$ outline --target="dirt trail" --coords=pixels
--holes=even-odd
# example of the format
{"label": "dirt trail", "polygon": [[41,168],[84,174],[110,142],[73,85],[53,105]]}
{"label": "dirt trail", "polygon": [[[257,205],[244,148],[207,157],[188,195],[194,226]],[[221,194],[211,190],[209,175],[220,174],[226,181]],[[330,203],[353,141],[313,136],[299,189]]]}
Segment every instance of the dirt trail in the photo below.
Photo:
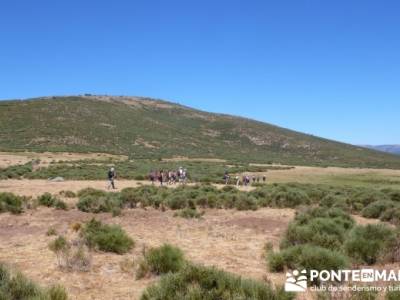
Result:
{"label": "dirt trail", "polygon": [[131,253],[123,255],[95,253],[93,257],[93,269],[87,273],[66,273],[57,268],[55,255],[48,249],[48,243],[55,238],[46,236],[47,229],[52,226],[60,233],[69,235],[71,224],[87,220],[94,216],[74,210],[65,212],[41,207],[18,216],[7,214],[0,214],[0,261],[4,261],[16,267],[33,279],[44,285],[58,283],[65,286],[72,299],[138,299],[145,288],[158,278],[135,280],[134,275],[121,270],[120,263],[125,259],[133,259],[136,265],[141,257],[142,249],[160,245],[166,242],[176,245],[182,249],[191,261],[220,268],[247,277],[263,280],[267,277],[277,284],[283,282],[285,274],[268,274],[262,254],[265,243],[269,240],[277,248],[282,235],[288,223],[294,216],[294,211],[290,209],[261,209],[257,211],[245,212],[230,210],[207,210],[203,220],[189,220],[173,217],[173,211],[162,212],[155,210],[126,210],[122,216],[114,218],[109,214],[99,214],[95,216],[107,223],[120,224],[136,242],[135,248]]}

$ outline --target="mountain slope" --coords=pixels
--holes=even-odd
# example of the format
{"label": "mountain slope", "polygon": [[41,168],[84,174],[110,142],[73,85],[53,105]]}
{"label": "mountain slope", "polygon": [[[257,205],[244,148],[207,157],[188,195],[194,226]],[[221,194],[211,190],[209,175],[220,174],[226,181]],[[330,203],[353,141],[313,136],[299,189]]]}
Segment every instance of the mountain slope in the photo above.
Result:
{"label": "mountain slope", "polygon": [[266,163],[270,162],[288,164],[352,166],[363,167],[400,168],[400,158],[393,155],[353,146],[307,135],[268,124],[243,118],[226,115],[208,113],[168,102],[135,97],[79,96],[75,97],[52,97],[20,101],[0,101],[0,150],[63,151],[86,152],[102,152],[127,154],[134,158],[153,158],[178,156],[199,157],[214,157],[240,161]]}
{"label": "mountain slope", "polygon": [[386,153],[400,154],[400,145],[365,145],[364,147],[371,149],[373,149],[379,151],[388,152]]}

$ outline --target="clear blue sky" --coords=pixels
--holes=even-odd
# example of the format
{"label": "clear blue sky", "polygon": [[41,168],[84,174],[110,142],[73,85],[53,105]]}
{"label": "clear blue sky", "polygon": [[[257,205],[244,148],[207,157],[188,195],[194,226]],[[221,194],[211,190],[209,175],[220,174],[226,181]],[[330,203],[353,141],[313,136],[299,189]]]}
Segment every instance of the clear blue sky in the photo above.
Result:
{"label": "clear blue sky", "polygon": [[321,1],[301,0],[286,1],[184,0],[143,1],[95,0],[2,0],[0,6],[0,99],[23,98],[47,95],[65,95],[82,93],[149,96],[170,100],[205,110],[246,116],[300,131],[356,144],[400,143],[400,1],[352,0]]}

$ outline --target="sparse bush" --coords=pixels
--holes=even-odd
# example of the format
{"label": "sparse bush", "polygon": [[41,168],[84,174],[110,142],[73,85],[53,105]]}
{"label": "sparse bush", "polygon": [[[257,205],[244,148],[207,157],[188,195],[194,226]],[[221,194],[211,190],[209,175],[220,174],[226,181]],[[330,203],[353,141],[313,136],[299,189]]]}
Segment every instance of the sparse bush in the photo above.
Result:
{"label": "sparse bush", "polygon": [[68,198],[73,198],[77,197],[76,193],[72,192],[74,191],[66,190],[62,190],[64,191],[60,191],[59,195],[60,193],[60,195],[65,197]]}
{"label": "sparse bush", "polygon": [[63,286],[59,285],[55,285],[55,286],[50,287],[47,292],[49,300],[67,300],[68,298],[66,290]]}
{"label": "sparse bush", "polygon": [[394,202],[387,200],[380,200],[371,203],[366,207],[363,209],[361,213],[363,217],[370,218],[378,218],[386,211],[394,207]]}
{"label": "sparse bush", "polygon": [[204,211],[200,213],[195,209],[190,208],[186,208],[180,211],[175,213],[174,216],[175,217],[180,217],[188,219],[198,218],[197,219],[202,217],[204,215]]}
{"label": "sparse bush", "polygon": [[328,194],[322,198],[320,202],[320,206],[324,207],[333,208],[337,208],[341,209],[345,211],[349,210],[347,199],[346,197],[342,195]]}
{"label": "sparse bush", "polygon": [[382,221],[387,221],[392,223],[396,225],[399,225],[400,223],[400,207],[396,206],[386,210],[386,211],[381,214],[380,219]]}
{"label": "sparse bush", "polygon": [[57,235],[57,232],[55,228],[54,227],[50,227],[46,233],[47,236],[52,236]]}
{"label": "sparse bush", "polygon": [[341,226],[331,219],[325,218],[315,218],[310,220],[307,224],[301,225],[296,223],[291,223],[288,228],[286,232],[284,241],[281,246],[285,247],[308,243],[317,246],[319,246],[331,249],[339,249],[342,245],[345,239],[346,229]]}
{"label": "sparse bush", "polygon": [[113,252],[119,254],[123,254],[129,251],[134,246],[134,242],[125,232],[120,226],[116,225],[111,225],[103,224],[99,221],[93,219],[84,225],[81,232],[89,247],[93,248],[97,248],[102,251],[109,252]]}
{"label": "sparse bush", "polygon": [[255,197],[249,196],[246,194],[240,194],[236,201],[234,205],[237,210],[256,210],[257,208],[257,201]]}
{"label": "sparse bush", "polygon": [[294,208],[297,206],[310,204],[310,199],[306,192],[299,189],[288,186],[282,185],[278,185],[280,186],[275,187],[273,191],[268,195],[271,199],[271,205],[276,207],[285,208]]}
{"label": "sparse bush", "polygon": [[353,206],[353,209],[357,211],[365,207],[374,202],[381,200],[389,200],[387,195],[379,191],[378,191],[371,189],[363,189],[359,191],[356,190],[352,192],[350,196],[350,200]]}
{"label": "sparse bush", "polygon": [[26,175],[27,175],[32,172],[32,162],[29,162],[23,165],[13,165],[8,167],[4,169],[0,169],[0,179],[19,179]]}
{"label": "sparse bush", "polygon": [[337,251],[331,250],[317,246],[305,245],[297,245],[284,249],[277,253],[270,253],[267,258],[270,271],[275,272],[281,272],[287,269],[304,269],[311,270],[309,269],[318,270],[335,270],[342,269],[348,266],[349,262],[347,258],[344,255]]}
{"label": "sparse bush", "polygon": [[23,212],[23,198],[11,193],[5,192],[0,192],[0,213],[5,212],[10,212],[14,214],[19,214]]}
{"label": "sparse bush", "polygon": [[58,265],[60,267],[62,267],[68,264],[68,259],[70,252],[71,245],[69,243],[64,236],[58,236],[55,240],[49,243],[49,249],[56,254]]}
{"label": "sparse bush", "polygon": [[79,191],[78,190],[77,196],[81,198],[82,197],[88,196],[92,196],[101,197],[106,195],[107,193],[104,191],[88,187],[89,188],[85,188]]}
{"label": "sparse bush", "polygon": [[396,300],[400,299],[400,291],[388,291],[385,296],[385,300]]}
{"label": "sparse bush", "polygon": [[126,272],[124,273],[129,273],[133,274],[135,266],[134,260],[131,258],[126,258],[126,257],[122,259],[119,264],[121,271]]}
{"label": "sparse bush", "polygon": [[145,275],[146,270],[156,275],[166,274],[170,272],[177,272],[184,266],[185,262],[184,256],[182,251],[178,248],[168,244],[164,244],[162,247],[156,248],[151,249],[145,254],[144,259],[140,266],[139,272],[137,275],[139,278]]}
{"label": "sparse bush", "polygon": [[50,207],[54,207],[55,204],[58,199],[53,196],[49,193],[46,192],[37,198],[39,205]]}
{"label": "sparse bush", "polygon": [[82,271],[86,272],[90,270],[91,264],[91,257],[88,249],[81,240],[70,242],[63,236],[60,236],[53,241],[49,243],[49,249],[56,254],[58,266],[67,270]]}
{"label": "sparse bush", "polygon": [[173,195],[170,197],[168,197],[166,203],[169,208],[173,210],[182,209],[186,207],[187,205],[187,199],[182,195]]}
{"label": "sparse bush", "polygon": [[71,225],[71,229],[75,232],[78,232],[81,228],[82,227],[81,223],[77,222],[78,223],[74,223]]}
{"label": "sparse bush", "polygon": [[242,278],[238,276],[213,268],[192,265],[188,264],[179,273],[170,273],[162,277],[160,281],[152,286],[148,287],[142,295],[141,300],[157,300],[172,299],[176,300],[193,299],[204,299],[208,300],[215,299],[223,300],[240,299],[266,299],[287,300],[294,299],[294,295],[290,293],[286,293],[280,288],[274,290],[270,284]]}
{"label": "sparse bush", "polygon": [[136,188],[124,188],[121,192],[121,200],[124,206],[127,206],[131,208],[135,208],[140,201],[141,199],[138,194]]}
{"label": "sparse bush", "polygon": [[0,262],[0,299],[5,300],[26,300],[30,299],[57,300],[67,300],[68,298],[67,294],[65,290],[62,286],[54,286],[48,289],[44,289],[40,287],[19,272],[11,272],[9,268],[4,264]]}
{"label": "sparse bush", "polygon": [[356,292],[351,292],[348,298],[350,300],[376,300],[378,296],[378,292],[376,291],[354,291]]}
{"label": "sparse bush", "polygon": [[82,211],[85,212],[97,213],[104,212],[112,212],[116,208],[121,208],[122,204],[119,194],[115,193],[108,193],[103,196],[89,195],[85,195],[79,198],[79,200],[77,204],[77,208]]}
{"label": "sparse bush", "polygon": [[56,209],[63,210],[68,210],[68,205],[63,201],[59,199],[57,199],[54,204],[54,206]]}
{"label": "sparse bush", "polygon": [[394,231],[385,225],[381,224],[374,225],[370,224],[365,226],[356,226],[350,233],[349,237],[345,243],[344,247],[347,254],[352,258],[361,263],[365,263],[369,265],[376,263],[379,258],[387,253],[391,244],[392,244],[395,238]]}
{"label": "sparse bush", "polygon": [[354,221],[349,214],[346,213],[339,209],[333,208],[329,209],[319,208],[311,208],[297,214],[294,221],[289,225],[284,238],[281,244],[281,248],[304,244],[309,244],[326,248],[340,250],[344,242],[348,231],[354,226]]}

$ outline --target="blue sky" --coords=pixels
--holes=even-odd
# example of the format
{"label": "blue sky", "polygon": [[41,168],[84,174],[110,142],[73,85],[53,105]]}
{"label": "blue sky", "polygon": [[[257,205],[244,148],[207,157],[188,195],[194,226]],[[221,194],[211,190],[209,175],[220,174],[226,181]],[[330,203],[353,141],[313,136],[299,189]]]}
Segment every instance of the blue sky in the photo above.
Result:
{"label": "blue sky", "polygon": [[399,123],[400,99],[400,1],[362,1],[313,1],[297,0],[289,1],[181,0],[158,1],[46,0],[2,0],[0,6],[0,99],[24,98],[47,95],[65,95],[82,93],[148,96],[170,100],[205,110],[245,116],[316,135],[356,144],[371,144],[400,143]]}

